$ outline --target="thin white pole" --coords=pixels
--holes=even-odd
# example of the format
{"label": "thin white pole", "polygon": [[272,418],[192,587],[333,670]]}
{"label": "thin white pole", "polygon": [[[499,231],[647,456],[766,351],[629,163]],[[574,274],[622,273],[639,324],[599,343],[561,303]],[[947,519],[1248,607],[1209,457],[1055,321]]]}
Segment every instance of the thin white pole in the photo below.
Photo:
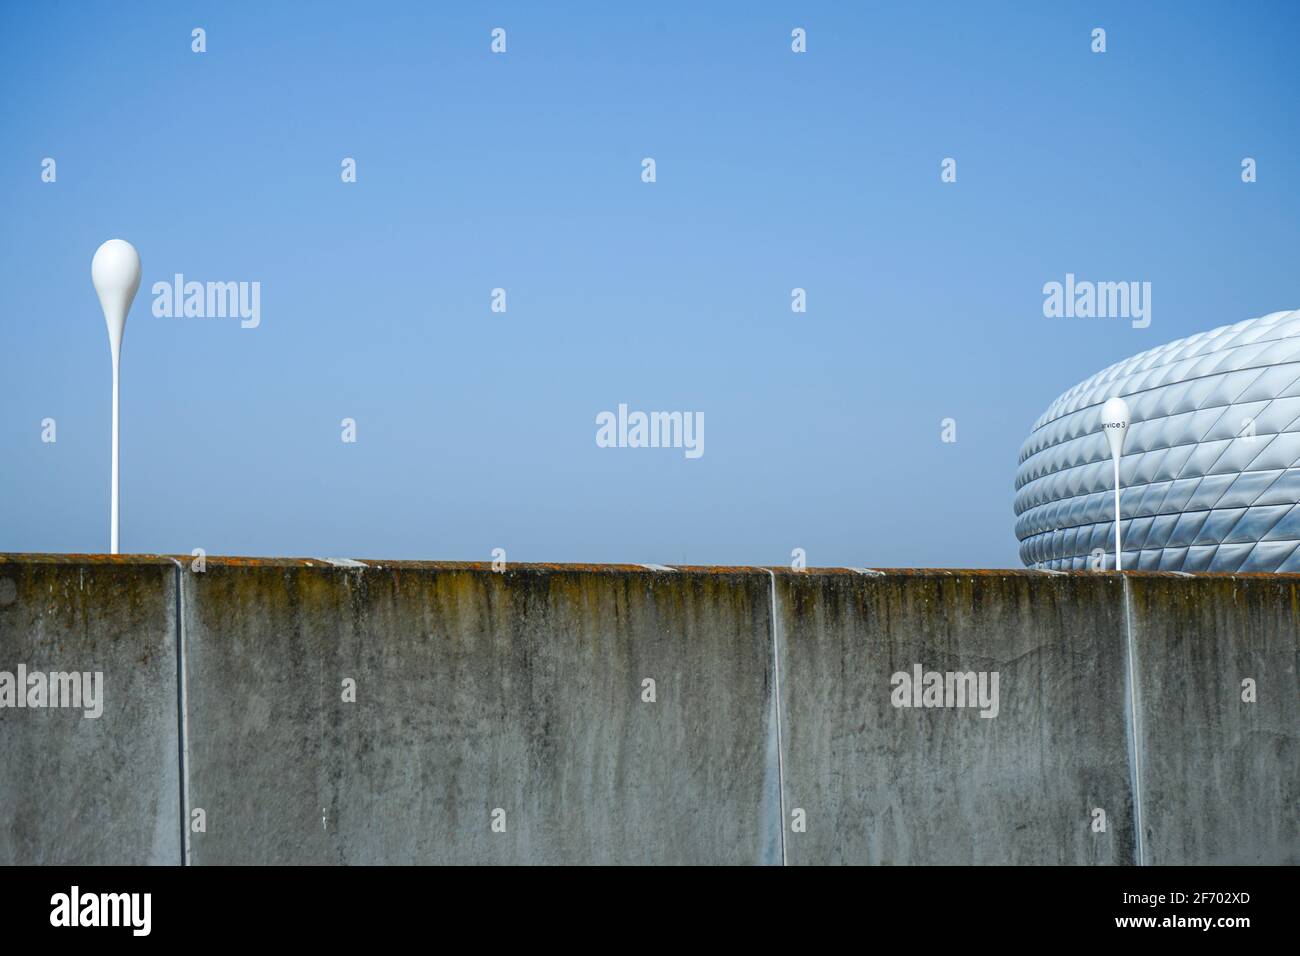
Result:
{"label": "thin white pole", "polygon": [[1101,411],[1101,423],[1112,457],[1113,463],[1115,506],[1115,571],[1122,571],[1122,558],[1120,494],[1120,462],[1126,431],[1131,417],[1128,404],[1122,397],[1114,396],[1107,400]]}
{"label": "thin white pole", "polygon": [[112,437],[111,460],[110,547],[110,554],[119,554],[119,433],[120,356],[126,319],[141,279],[141,262],[137,251],[130,243],[120,239],[110,239],[96,250],[91,265],[91,276],[104,316],[108,333],[112,366]]}
{"label": "thin white pole", "polygon": [[1118,455],[1113,455],[1114,475],[1115,521],[1115,546],[1116,550],[1115,561],[1115,567],[1117,571],[1122,570],[1121,516],[1120,505],[1120,464]]}
{"label": "thin white pole", "polygon": [[111,509],[110,554],[119,554],[119,395],[120,387],[119,378],[120,356],[114,353],[112,376],[112,442]]}

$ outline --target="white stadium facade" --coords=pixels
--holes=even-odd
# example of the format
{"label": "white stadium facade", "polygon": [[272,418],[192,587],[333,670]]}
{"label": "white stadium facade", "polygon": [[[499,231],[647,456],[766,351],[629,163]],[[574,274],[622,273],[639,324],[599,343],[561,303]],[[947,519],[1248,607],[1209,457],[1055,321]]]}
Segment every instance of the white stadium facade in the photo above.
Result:
{"label": "white stadium facade", "polygon": [[1060,570],[1114,567],[1114,501],[1111,457],[1101,427],[1101,406],[1114,395],[1126,399],[1131,412],[1120,468],[1123,568],[1145,570],[1246,572],[1300,571],[1300,310],[1271,314],[1198,334],[1152,349],[1108,367],[1058,397],[1036,423],[1021,449],[1014,504],[1021,559],[1030,567]]}

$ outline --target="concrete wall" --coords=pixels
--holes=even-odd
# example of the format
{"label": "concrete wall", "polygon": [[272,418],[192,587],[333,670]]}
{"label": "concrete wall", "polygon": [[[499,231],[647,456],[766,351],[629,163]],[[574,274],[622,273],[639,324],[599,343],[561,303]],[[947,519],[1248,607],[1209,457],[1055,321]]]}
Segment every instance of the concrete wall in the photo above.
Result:
{"label": "concrete wall", "polygon": [[[779,846],[778,816],[765,803],[779,798],[777,768],[766,764],[771,679],[767,589],[759,576],[739,574],[680,575],[643,571],[518,569],[499,574],[479,570],[400,566],[358,569],[281,565],[245,567],[213,566],[190,579],[185,596],[184,632],[188,686],[189,805],[207,810],[207,832],[191,834],[191,861],[198,863],[761,863]],[[356,680],[356,703],[343,702],[343,679]],[[642,701],[644,679],[654,680],[654,703]],[[504,833],[490,828],[497,808],[504,811]]]}
{"label": "concrete wall", "polygon": [[[1297,697],[1297,576],[1200,576],[917,571],[884,573],[514,565],[502,574],[480,565],[211,559],[199,574],[187,558],[0,556],[0,672],[28,667],[105,671],[107,707],[98,722],[66,711],[0,708],[0,862],[367,863],[1082,863],[1300,862],[1300,720]],[[998,716],[983,719],[976,708],[895,708],[890,676],[919,664],[926,671],[999,673]],[[1241,701],[1243,678],[1256,680],[1258,701]],[[344,680],[355,681],[356,702],[344,701]],[[655,680],[655,701],[643,701],[645,679]],[[495,809],[503,811],[504,833],[492,830]]]}
{"label": "concrete wall", "polygon": [[45,557],[16,561],[0,555],[0,671],[16,676],[20,663],[30,671],[103,672],[103,709],[99,718],[86,718],[84,708],[0,708],[0,863],[68,864],[175,863],[180,857],[175,569],[169,561],[123,559],[116,562]]}
{"label": "concrete wall", "polygon": [[[1146,862],[1157,864],[1215,864],[1300,863],[1300,683],[1297,672],[1297,576],[1202,576],[1186,579],[1140,575],[1128,579],[1139,684],[1141,759]],[[1243,702],[1243,679],[1255,681],[1256,702]]]}
{"label": "concrete wall", "polygon": [[[896,574],[878,577],[844,572],[779,576],[777,592],[783,685],[787,804],[806,811],[807,832],[787,837],[790,863],[950,864],[1087,864],[1132,862],[1134,841],[1132,792],[1127,751],[1122,589],[1116,575]],[[912,671],[918,662],[925,671],[999,673],[997,716],[984,718],[978,709],[893,707],[891,674]],[[1105,811],[1106,831],[1093,833],[1093,809]]]}

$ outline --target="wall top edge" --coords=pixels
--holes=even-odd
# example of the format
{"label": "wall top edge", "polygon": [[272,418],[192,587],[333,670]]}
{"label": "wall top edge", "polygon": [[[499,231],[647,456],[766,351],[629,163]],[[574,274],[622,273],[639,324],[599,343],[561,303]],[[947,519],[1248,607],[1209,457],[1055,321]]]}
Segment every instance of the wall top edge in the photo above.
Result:
{"label": "wall top edge", "polygon": [[[1130,578],[1274,579],[1300,582],[1300,573],[1235,572],[1101,571],[1044,571],[1032,569],[912,568],[874,568],[812,567],[797,571],[787,566],[718,566],[509,562],[503,573],[529,572],[662,575],[678,573],[696,575],[778,574],[782,576],[925,577],[995,578],[1114,577],[1117,573]],[[284,558],[207,555],[205,561],[208,568],[324,569],[345,572],[370,571],[493,571],[492,562],[429,561],[322,558]],[[0,565],[125,566],[189,566],[194,559],[193,555],[135,554],[25,553],[0,553]]]}

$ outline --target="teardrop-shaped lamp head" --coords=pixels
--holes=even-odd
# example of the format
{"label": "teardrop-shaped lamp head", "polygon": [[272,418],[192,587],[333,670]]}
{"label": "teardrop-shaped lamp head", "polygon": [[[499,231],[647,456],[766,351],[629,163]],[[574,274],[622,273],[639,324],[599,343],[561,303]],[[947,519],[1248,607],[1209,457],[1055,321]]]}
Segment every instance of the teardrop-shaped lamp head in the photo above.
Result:
{"label": "teardrop-shaped lamp head", "polygon": [[110,239],[101,245],[95,253],[92,262],[92,278],[104,315],[110,340],[110,346],[115,359],[119,355],[127,315],[141,281],[141,263],[139,255],[132,244],[122,239]]}
{"label": "teardrop-shaped lamp head", "polygon": [[1112,456],[1118,458],[1121,454],[1126,431],[1130,420],[1130,412],[1129,407],[1125,400],[1117,396],[1109,399],[1103,407],[1101,416],[1102,426],[1107,438]]}

